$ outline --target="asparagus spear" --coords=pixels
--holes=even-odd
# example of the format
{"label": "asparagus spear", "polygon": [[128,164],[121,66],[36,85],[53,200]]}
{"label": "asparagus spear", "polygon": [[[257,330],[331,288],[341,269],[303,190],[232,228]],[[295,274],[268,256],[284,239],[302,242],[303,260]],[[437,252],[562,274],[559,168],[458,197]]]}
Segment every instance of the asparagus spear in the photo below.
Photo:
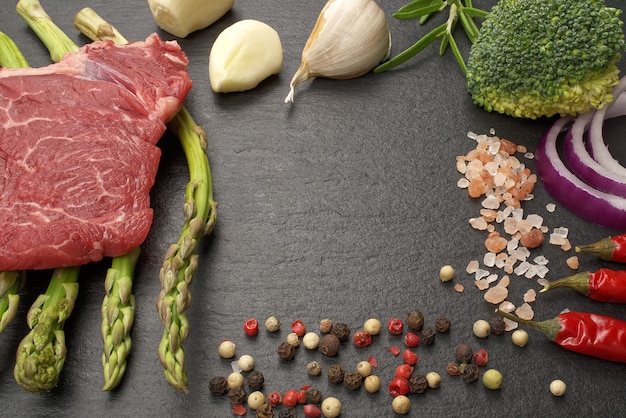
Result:
{"label": "asparagus spear", "polygon": [[[50,390],[56,386],[66,358],[66,347],[63,326],[73,309],[78,292],[78,281],[79,267],[56,269],[45,293],[40,295],[32,305],[27,315],[27,323],[31,330],[22,340],[18,346],[14,371],[14,379],[26,390],[32,392],[41,392]],[[2,293],[8,294],[7,300],[0,302],[0,308],[7,304],[8,310],[4,308],[4,313],[0,322],[8,322],[15,312],[11,313],[11,309],[16,309],[16,298],[20,283],[20,272],[0,272],[0,282],[6,284],[13,282]],[[5,34],[0,52],[2,63],[10,62],[13,67],[21,66],[27,67],[28,63],[14,43]]]}
{"label": "asparagus spear", "polygon": [[[140,250],[136,248],[126,255],[114,258],[105,280],[105,295],[102,305],[102,317],[101,330],[104,346],[102,358],[104,381],[103,390],[110,390],[116,387],[122,380],[126,369],[126,361],[132,345],[130,333],[134,322],[135,308],[135,301],[132,291],[133,274],[136,261]],[[49,51],[53,61],[58,62],[66,53],[78,50],[78,46],[56,25],[42,7],[38,0],[19,0],[17,10],[42,41]]]}
{"label": "asparagus spear", "polygon": [[71,315],[78,292],[78,283],[79,267],[55,269],[45,294],[41,294],[32,305],[27,315],[27,322],[31,330],[18,346],[14,371],[14,379],[26,390],[32,392],[40,392],[52,390],[56,385],[64,364],[67,350],[63,328],[65,320]]}
{"label": "asparagus spear", "polygon": [[[184,361],[183,343],[187,337],[189,329],[186,313],[191,301],[190,286],[198,264],[197,245],[202,236],[211,234],[217,219],[217,203],[214,199],[210,166],[206,154],[207,138],[204,130],[196,124],[189,112],[183,107],[168,125],[169,129],[177,135],[184,151],[188,164],[190,180],[186,188],[186,201],[184,207],[185,220],[178,242],[171,245],[166,254],[160,273],[161,291],[157,301],[157,311],[164,325],[164,330],[159,349],[159,357],[163,365],[166,379],[171,386],[183,392],[187,392],[187,378]],[[126,39],[112,26],[90,8],[84,8],[75,16],[74,26],[92,40],[110,39],[117,43],[127,43]]]}
{"label": "asparagus spear", "polygon": [[[11,271],[0,271],[0,333],[11,323],[16,313],[20,298],[18,293],[25,279],[25,272]],[[0,31],[0,67],[11,68],[17,68],[28,67],[29,63],[11,38],[4,33]]]}

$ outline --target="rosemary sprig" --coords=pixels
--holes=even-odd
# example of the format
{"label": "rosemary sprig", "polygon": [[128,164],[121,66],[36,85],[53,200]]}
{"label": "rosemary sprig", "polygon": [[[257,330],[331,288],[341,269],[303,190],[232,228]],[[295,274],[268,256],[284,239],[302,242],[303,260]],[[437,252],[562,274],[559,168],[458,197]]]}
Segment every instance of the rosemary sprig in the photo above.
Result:
{"label": "rosemary sprig", "polygon": [[463,73],[466,74],[466,63],[454,37],[455,28],[459,21],[470,43],[473,43],[478,35],[479,29],[474,19],[487,17],[490,12],[473,7],[471,0],[415,0],[401,7],[392,17],[403,20],[419,19],[419,24],[424,25],[432,15],[449,8],[449,13],[447,21],[433,29],[408,48],[394,57],[374,68],[374,73],[380,73],[396,67],[414,57],[437,39],[441,40],[439,51],[440,57],[444,54],[449,46]]}

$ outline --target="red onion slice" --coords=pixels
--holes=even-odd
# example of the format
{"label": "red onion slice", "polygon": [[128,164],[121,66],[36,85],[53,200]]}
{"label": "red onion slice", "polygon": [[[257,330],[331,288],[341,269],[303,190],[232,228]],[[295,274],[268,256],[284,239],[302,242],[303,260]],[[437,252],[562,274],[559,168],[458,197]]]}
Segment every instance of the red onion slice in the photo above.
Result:
{"label": "red onion slice", "polygon": [[[569,130],[563,142],[563,147],[565,159],[572,171],[582,180],[591,186],[599,190],[622,197],[626,197],[626,169],[623,169],[624,176],[602,165],[589,154],[585,145],[584,137],[593,117],[598,112],[592,111],[578,116]],[[593,154],[597,159],[597,154]]]}
{"label": "red onion slice", "polygon": [[547,192],[561,205],[579,217],[607,228],[618,230],[626,230],[626,199],[597,190],[582,181],[565,166],[557,151],[557,140],[563,129],[572,121],[572,117],[564,117],[557,120],[544,134],[539,143],[535,152],[535,167]]}

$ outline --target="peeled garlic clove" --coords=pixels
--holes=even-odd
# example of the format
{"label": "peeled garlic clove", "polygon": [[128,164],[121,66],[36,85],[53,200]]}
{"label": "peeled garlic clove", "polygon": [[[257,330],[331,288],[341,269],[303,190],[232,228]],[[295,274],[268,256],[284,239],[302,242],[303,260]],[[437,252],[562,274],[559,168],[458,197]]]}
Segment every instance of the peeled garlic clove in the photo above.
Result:
{"label": "peeled garlic clove", "polygon": [[329,0],[322,10],[303,50],[301,64],[290,84],[290,91],[284,102],[293,102],[295,86],[315,77],[320,77],[336,79],[346,79],[355,78],[367,73],[389,56],[391,41],[390,33],[386,16],[374,0]]}
{"label": "peeled garlic clove", "polygon": [[209,73],[210,83],[213,91],[219,93],[241,91],[252,89],[269,76],[278,73],[282,69],[283,56],[282,45],[278,33],[270,26],[257,20],[247,19],[238,22],[228,27],[218,35],[212,47],[209,58]]}
{"label": "peeled garlic clove", "polygon": [[162,29],[178,37],[183,38],[193,32],[207,27],[216,21],[232,8],[234,4],[234,0],[148,0],[148,4],[155,22]]}

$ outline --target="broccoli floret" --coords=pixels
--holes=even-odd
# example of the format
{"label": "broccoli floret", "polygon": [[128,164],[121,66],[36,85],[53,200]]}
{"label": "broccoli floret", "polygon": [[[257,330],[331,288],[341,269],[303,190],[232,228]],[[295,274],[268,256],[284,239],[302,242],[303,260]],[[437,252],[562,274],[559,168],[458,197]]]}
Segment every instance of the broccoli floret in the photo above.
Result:
{"label": "broccoli floret", "polygon": [[622,31],[621,10],[607,7],[602,0],[501,0],[492,10],[483,23],[479,34],[471,48],[467,68],[468,89],[475,103],[490,111],[495,111],[517,117],[534,119],[544,116],[563,115],[574,115],[601,107],[612,100],[611,89],[619,83],[619,70],[616,65],[624,48],[624,35]]}

